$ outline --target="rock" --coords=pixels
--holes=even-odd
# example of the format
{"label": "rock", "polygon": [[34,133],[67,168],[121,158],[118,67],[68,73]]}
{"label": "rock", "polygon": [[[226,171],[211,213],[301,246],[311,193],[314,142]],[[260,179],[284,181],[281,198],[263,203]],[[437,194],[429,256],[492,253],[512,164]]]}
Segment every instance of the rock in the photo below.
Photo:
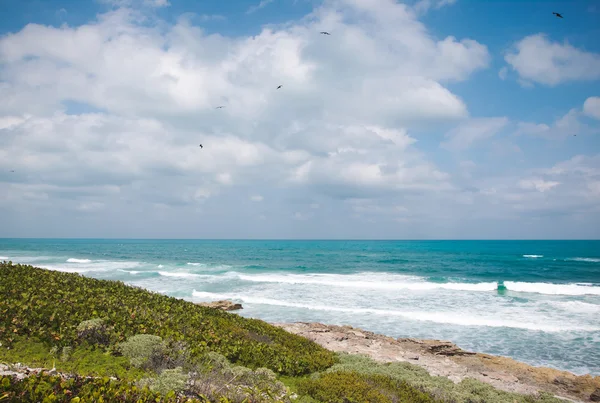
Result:
{"label": "rock", "polygon": [[218,301],[198,303],[198,305],[216,309],[220,309],[225,311],[229,311],[243,309],[242,305],[238,303],[235,303],[229,300],[221,300],[219,301]]}
{"label": "rock", "polygon": [[596,388],[594,392],[590,395],[590,401],[595,402],[600,402],[600,388]]}
{"label": "rock", "polygon": [[464,355],[475,355],[476,353],[465,351],[461,349],[453,343],[445,341],[434,341],[428,346],[428,350],[435,355],[453,356]]}
{"label": "rock", "polygon": [[557,376],[554,380],[553,382],[554,384],[568,388],[572,388],[574,386],[574,382],[570,379],[564,376]]}

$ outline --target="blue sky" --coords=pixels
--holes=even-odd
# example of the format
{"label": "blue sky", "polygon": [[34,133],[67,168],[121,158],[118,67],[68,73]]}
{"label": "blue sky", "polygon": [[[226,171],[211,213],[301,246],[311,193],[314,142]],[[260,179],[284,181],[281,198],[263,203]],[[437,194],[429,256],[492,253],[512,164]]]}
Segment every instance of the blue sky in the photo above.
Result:
{"label": "blue sky", "polygon": [[[0,0],[0,98],[0,134],[4,146],[0,152],[0,215],[4,218],[0,236],[268,238],[596,238],[600,235],[600,39],[600,1],[512,1],[426,0],[399,2],[388,0],[301,0],[245,1],[117,0],[78,1]],[[321,30],[331,31],[331,37],[317,34]]]}

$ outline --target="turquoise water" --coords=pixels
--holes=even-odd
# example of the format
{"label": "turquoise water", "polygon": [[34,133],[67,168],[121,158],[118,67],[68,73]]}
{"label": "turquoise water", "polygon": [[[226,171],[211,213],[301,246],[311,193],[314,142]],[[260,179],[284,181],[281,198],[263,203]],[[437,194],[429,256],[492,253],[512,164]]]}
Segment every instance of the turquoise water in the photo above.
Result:
{"label": "turquoise water", "polygon": [[231,298],[245,305],[240,315],[272,321],[318,321],[335,324],[348,324],[396,337],[433,338],[451,340],[466,349],[507,356],[532,364],[568,370],[578,374],[600,374],[600,241],[208,241],[186,240],[34,240],[0,239],[0,260],[10,260],[55,270],[74,272],[97,278],[118,280],[195,302]]}

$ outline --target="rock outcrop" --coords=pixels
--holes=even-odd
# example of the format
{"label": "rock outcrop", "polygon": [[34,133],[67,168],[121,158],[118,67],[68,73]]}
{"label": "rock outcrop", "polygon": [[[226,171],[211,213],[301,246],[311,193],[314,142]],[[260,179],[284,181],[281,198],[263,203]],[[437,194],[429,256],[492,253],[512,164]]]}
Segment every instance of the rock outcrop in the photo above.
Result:
{"label": "rock outcrop", "polygon": [[295,323],[273,323],[287,331],[307,338],[332,351],[366,355],[377,361],[384,362],[406,361],[424,368],[433,376],[444,376],[457,383],[466,378],[473,378],[489,384],[501,390],[525,394],[534,394],[541,390],[553,393],[558,397],[577,402],[600,401],[600,378],[588,375],[578,376],[568,372],[549,368],[535,367],[508,358],[466,351],[448,341],[405,338],[396,339],[348,326],[336,326],[317,323],[299,322]]}
{"label": "rock outcrop", "polygon": [[242,305],[238,303],[235,303],[229,300],[221,300],[219,301],[208,302],[198,303],[198,305],[199,305],[211,308],[220,309],[226,311],[231,311],[236,310],[243,309]]}

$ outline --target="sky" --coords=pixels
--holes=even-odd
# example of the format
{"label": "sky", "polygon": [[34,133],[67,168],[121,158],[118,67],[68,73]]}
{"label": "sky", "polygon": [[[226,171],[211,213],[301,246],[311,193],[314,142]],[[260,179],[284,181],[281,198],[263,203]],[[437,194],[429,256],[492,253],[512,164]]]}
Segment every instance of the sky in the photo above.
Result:
{"label": "sky", "polygon": [[279,239],[599,239],[600,233],[600,0],[557,1],[383,0],[0,0],[0,237]]}

